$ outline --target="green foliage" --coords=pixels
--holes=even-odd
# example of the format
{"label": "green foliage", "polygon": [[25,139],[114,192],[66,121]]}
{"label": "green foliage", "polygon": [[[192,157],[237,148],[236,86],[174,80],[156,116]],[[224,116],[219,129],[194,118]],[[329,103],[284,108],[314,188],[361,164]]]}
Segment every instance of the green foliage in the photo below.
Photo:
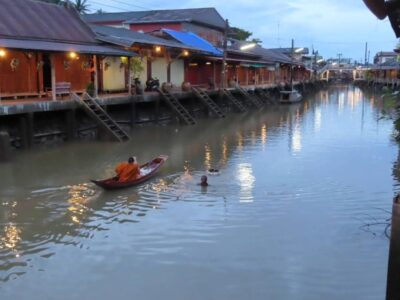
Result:
{"label": "green foliage", "polygon": [[253,34],[252,32],[245,30],[241,28],[235,27],[231,27],[229,33],[228,32],[228,37],[238,40],[243,41],[247,41],[252,43],[261,44],[262,42],[261,40],[257,38],[252,38],[250,41],[249,39]]}
{"label": "green foliage", "polygon": [[399,106],[400,95],[398,91],[394,91],[390,88],[388,87],[383,87],[382,91],[382,95],[381,97],[383,101],[382,113],[383,117],[381,118],[386,118],[394,120],[393,122],[396,133],[396,137],[395,135],[396,140],[400,142],[400,104]]}
{"label": "green foliage", "polygon": [[254,43],[259,45],[262,44],[262,40],[258,38],[253,38],[250,42]]}
{"label": "green foliage", "polygon": [[231,27],[228,36],[231,38],[239,40],[246,41],[253,33],[249,31],[236,27]]}
{"label": "green foliage", "polygon": [[88,0],[75,0],[75,4],[74,5],[76,10],[81,14],[85,14],[89,11],[89,7]]}
{"label": "green foliage", "polygon": [[131,64],[131,70],[134,76],[135,77],[139,77],[142,72],[144,71],[144,67],[142,59],[139,57],[132,57],[130,62]]}

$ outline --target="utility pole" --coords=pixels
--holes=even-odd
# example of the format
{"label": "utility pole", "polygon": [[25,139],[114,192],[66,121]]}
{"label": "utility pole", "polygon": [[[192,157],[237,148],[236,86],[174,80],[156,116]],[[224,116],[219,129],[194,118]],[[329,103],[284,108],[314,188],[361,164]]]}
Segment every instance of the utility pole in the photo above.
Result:
{"label": "utility pole", "polygon": [[227,38],[229,26],[229,22],[227,18],[225,21],[224,39],[223,44],[223,53],[222,68],[222,72],[221,76],[222,82],[221,86],[224,90],[226,87],[226,68],[227,50]]}
{"label": "utility pole", "polygon": [[291,57],[292,61],[292,62],[290,70],[290,81],[291,89],[293,92],[293,71],[294,55],[294,39],[292,39]]}
{"label": "utility pole", "polygon": [[341,60],[342,54],[342,53],[338,53],[340,54],[337,54],[338,58],[338,63],[340,69]]}
{"label": "utility pole", "polygon": [[315,51],[314,54],[314,71],[313,69],[314,73],[314,80],[316,80],[317,74],[317,59],[318,51]]}
{"label": "utility pole", "polygon": [[366,41],[365,48],[365,57],[364,64],[367,65],[367,58],[368,48],[368,44]]}

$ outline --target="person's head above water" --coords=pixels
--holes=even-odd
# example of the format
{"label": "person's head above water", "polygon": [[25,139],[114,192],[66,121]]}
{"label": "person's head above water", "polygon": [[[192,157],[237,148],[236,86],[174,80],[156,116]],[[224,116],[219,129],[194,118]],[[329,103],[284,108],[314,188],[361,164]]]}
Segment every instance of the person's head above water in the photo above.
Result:
{"label": "person's head above water", "polygon": [[202,177],[201,175],[201,181],[200,185],[203,186],[208,186],[207,178],[208,180],[207,176],[203,175]]}
{"label": "person's head above water", "polygon": [[129,157],[128,162],[129,163],[134,163],[136,160],[136,158],[134,157]]}

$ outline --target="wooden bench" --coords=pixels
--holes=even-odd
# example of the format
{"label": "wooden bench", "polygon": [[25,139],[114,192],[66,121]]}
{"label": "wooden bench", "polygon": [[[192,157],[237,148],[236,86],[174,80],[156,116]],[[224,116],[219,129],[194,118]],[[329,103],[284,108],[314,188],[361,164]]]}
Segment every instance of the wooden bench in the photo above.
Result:
{"label": "wooden bench", "polygon": [[[56,96],[59,95],[62,97],[65,95],[68,95],[68,97],[71,93],[71,83],[69,82],[56,82],[55,87],[55,92]],[[51,93],[52,90],[51,89],[47,89],[47,92],[50,93]]]}

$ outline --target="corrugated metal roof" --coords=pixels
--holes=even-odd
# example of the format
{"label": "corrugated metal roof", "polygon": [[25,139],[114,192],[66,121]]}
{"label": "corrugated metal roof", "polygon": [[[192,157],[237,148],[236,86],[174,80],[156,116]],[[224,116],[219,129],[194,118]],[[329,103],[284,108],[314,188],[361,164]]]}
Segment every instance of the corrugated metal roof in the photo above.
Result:
{"label": "corrugated metal roof", "polygon": [[5,38],[30,39],[41,40],[48,40],[64,42],[81,43],[95,43],[96,41],[93,33],[74,9],[69,9],[56,5],[47,3],[28,0],[0,0],[0,37]]}
{"label": "corrugated metal roof", "polygon": [[144,16],[149,12],[145,11],[132,11],[130,12],[125,12],[105,13],[101,13],[87,14],[82,16],[83,19],[87,22],[92,23],[113,22],[120,22],[122,23],[126,21],[134,18],[138,18],[142,16]]}
{"label": "corrugated metal roof", "polygon": [[257,45],[254,47],[249,49],[243,50],[239,49],[243,46],[250,43],[245,41],[231,40],[232,42],[230,49],[242,52],[243,53],[248,53],[257,55],[263,59],[264,61],[268,61],[272,63],[296,64],[300,64],[298,63],[294,63],[291,58],[277,51],[274,51],[274,49],[268,49],[264,48],[259,45]]}
{"label": "corrugated metal roof", "polygon": [[213,45],[206,40],[191,32],[181,32],[169,29],[162,29],[161,31],[169,35],[173,38],[185,45],[188,46],[195,48],[203,52],[217,56],[223,56],[223,55],[222,51],[213,46]]}
{"label": "corrugated metal roof", "polygon": [[0,48],[18,49],[25,50],[41,51],[58,52],[75,52],[83,54],[94,54],[110,56],[136,56],[135,52],[126,51],[119,49],[98,45],[77,44],[53,42],[49,41],[26,40],[4,39],[0,39]]}
{"label": "corrugated metal roof", "polygon": [[126,47],[131,47],[134,43],[143,44],[164,46],[174,48],[188,48],[183,45],[177,42],[167,40],[152,36],[152,35],[137,32],[122,28],[118,28],[106,26],[91,25],[92,30],[96,33],[98,39],[104,41],[118,45]]}
{"label": "corrugated metal roof", "polygon": [[94,23],[99,22],[106,22],[125,21],[129,24],[152,23],[186,22],[192,22],[199,23],[220,29],[225,29],[225,22],[224,20],[215,8],[208,7],[206,8],[178,9],[164,10],[158,10],[142,11],[118,13],[112,13],[90,14],[84,16],[84,19],[88,22]]}
{"label": "corrugated metal roof", "polygon": [[309,49],[306,47],[297,47],[293,48],[272,48],[268,50],[271,50],[282,53],[286,55],[291,55],[293,50],[296,54],[309,54]]}

